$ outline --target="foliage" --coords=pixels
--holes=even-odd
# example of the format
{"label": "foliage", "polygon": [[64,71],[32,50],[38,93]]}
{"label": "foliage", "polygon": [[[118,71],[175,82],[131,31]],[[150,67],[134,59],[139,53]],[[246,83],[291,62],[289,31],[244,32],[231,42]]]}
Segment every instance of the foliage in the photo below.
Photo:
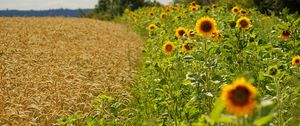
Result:
{"label": "foliage", "polygon": [[[136,99],[135,110],[129,114],[134,116],[130,118],[135,125],[249,125],[296,125],[299,120],[299,110],[300,101],[299,97],[300,89],[299,77],[300,67],[291,64],[292,58],[300,53],[299,19],[297,19],[297,15],[289,15],[284,11],[282,18],[275,17],[274,14],[270,16],[266,16],[252,9],[245,9],[247,14],[235,14],[230,11],[232,7],[217,5],[216,9],[209,6],[197,6],[197,11],[190,11],[190,5],[181,4],[178,6],[173,6],[146,8],[139,9],[133,12],[128,12],[122,19],[128,22],[135,30],[145,37],[144,50],[144,65],[136,86],[133,90]],[[222,87],[233,82],[236,78],[241,76],[245,77],[251,84],[257,88],[258,95],[256,99],[257,105],[252,115],[246,115],[240,118],[233,116],[225,111],[224,101],[218,101]],[[183,40],[175,36],[176,29],[180,27],[187,29],[196,31],[195,26],[197,19],[208,16],[216,20],[218,28],[222,36],[220,40],[207,39],[197,35],[195,39],[190,39],[185,32]],[[249,18],[251,22],[251,27],[243,31],[236,26],[236,21],[243,16]],[[163,48],[167,41],[172,41],[176,48],[171,54],[165,54]],[[191,50],[187,53],[181,50],[182,44],[186,43],[190,46]],[[282,32],[288,30],[290,34],[286,39],[282,39]],[[155,24],[155,30],[148,30],[149,24]],[[163,13],[167,15],[165,19],[158,17]],[[152,12],[154,16],[150,16]]]}
{"label": "foliage", "polygon": [[299,14],[300,10],[300,7],[299,9],[300,4],[300,0],[290,0],[286,1],[280,0],[254,0],[254,1],[256,5],[262,13],[265,13],[270,14],[269,10],[274,11],[275,11],[277,15],[279,15],[281,11],[285,8],[289,9],[291,13],[297,12],[297,10]]}
{"label": "foliage", "polygon": [[93,18],[97,18],[103,20],[111,20],[118,16],[122,15],[123,14],[125,9],[127,8],[132,10],[136,10],[138,8],[146,6],[160,6],[160,4],[158,2],[154,1],[153,2],[145,0],[99,0],[97,4],[92,12],[85,15],[87,17]]}

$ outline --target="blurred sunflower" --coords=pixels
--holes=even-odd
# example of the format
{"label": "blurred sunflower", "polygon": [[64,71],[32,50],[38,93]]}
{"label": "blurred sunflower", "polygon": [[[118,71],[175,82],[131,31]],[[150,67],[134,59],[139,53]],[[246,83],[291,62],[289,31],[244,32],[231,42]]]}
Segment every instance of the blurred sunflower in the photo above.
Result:
{"label": "blurred sunflower", "polygon": [[242,30],[246,30],[250,28],[250,19],[249,19],[246,17],[241,17],[241,18],[237,20],[236,25],[236,27],[238,27],[242,29]]}
{"label": "blurred sunflower", "polygon": [[213,4],[212,7],[213,10],[217,9],[217,5]]}
{"label": "blurred sunflower", "polygon": [[196,38],[195,31],[194,30],[190,30],[189,29],[188,34],[189,39],[194,40]]}
{"label": "blurred sunflower", "polygon": [[218,31],[214,31],[212,34],[211,38],[213,39],[211,40],[218,41],[222,38],[220,37],[222,37],[220,32]]}
{"label": "blurred sunflower", "polygon": [[171,8],[169,6],[165,8],[166,13],[167,12],[170,12]]}
{"label": "blurred sunflower", "polygon": [[189,12],[186,10],[184,11],[183,12],[184,16],[185,15]]}
{"label": "blurred sunflower", "polygon": [[178,4],[176,7],[175,5],[173,9],[177,11],[180,11],[181,8]]}
{"label": "blurred sunflower", "polygon": [[232,13],[237,14],[239,13],[239,8],[235,6],[235,8],[234,6],[231,10]]}
{"label": "blurred sunflower", "polygon": [[150,16],[154,16],[154,13],[152,12],[149,13]]}
{"label": "blurred sunflower", "polygon": [[182,51],[185,53],[187,53],[192,49],[191,46],[190,47],[188,43],[184,43],[183,45],[182,43]]}
{"label": "blurred sunflower", "polygon": [[186,30],[187,31],[185,28],[181,27],[180,27],[176,29],[176,33],[175,34],[179,39],[183,40],[184,36],[184,34],[187,34]]}
{"label": "blurred sunflower", "polygon": [[156,29],[156,25],[154,24],[150,24],[148,27],[148,28],[150,31],[154,31]]}
{"label": "blurred sunflower", "polygon": [[244,15],[247,14],[247,11],[243,9],[241,9],[240,12],[240,14]]}
{"label": "blurred sunflower", "polygon": [[132,17],[136,17],[137,15],[133,12],[131,12],[130,15]]}
{"label": "blurred sunflower", "polygon": [[215,30],[216,32],[216,21],[213,19],[209,17],[203,17],[199,19],[198,20],[196,24],[196,29],[198,33],[199,34],[204,37],[208,38],[212,36],[211,35]]}
{"label": "blurred sunflower", "polygon": [[197,6],[197,4],[194,0],[191,4],[191,6]]}
{"label": "blurred sunflower", "polygon": [[167,14],[166,13],[162,13],[161,15],[160,13],[160,19],[162,20],[166,18]]}
{"label": "blurred sunflower", "polygon": [[292,60],[292,65],[295,65],[300,66],[300,56],[294,56]]}
{"label": "blurred sunflower", "polygon": [[227,112],[231,113],[239,117],[247,114],[248,115],[252,115],[253,111],[253,110],[256,106],[256,100],[255,102],[256,94],[256,88],[253,86],[243,78],[240,78],[236,80],[230,85],[226,85],[222,90],[221,99],[225,102],[226,106]]}
{"label": "blurred sunflower", "polygon": [[282,31],[280,34],[280,38],[283,40],[287,41],[289,39],[291,32],[288,30],[284,30],[286,31]]}
{"label": "blurred sunflower", "polygon": [[192,12],[195,12],[199,9],[195,6],[191,6],[189,7]]}
{"label": "blurred sunflower", "polygon": [[169,41],[167,41],[163,46],[163,52],[164,50],[165,54],[170,55],[175,48],[176,48],[174,44]]}

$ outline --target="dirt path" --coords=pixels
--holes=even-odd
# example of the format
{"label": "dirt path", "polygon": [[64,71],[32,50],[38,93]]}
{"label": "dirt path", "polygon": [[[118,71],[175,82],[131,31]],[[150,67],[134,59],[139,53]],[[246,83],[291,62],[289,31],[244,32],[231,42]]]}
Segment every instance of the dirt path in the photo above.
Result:
{"label": "dirt path", "polygon": [[92,112],[91,102],[98,94],[104,94],[125,99],[129,98],[128,90],[130,82],[133,80],[133,69],[137,65],[141,55],[140,50],[142,44],[138,36],[124,25],[90,19],[66,18],[0,18],[0,125],[52,125],[59,116],[77,113],[86,115]]}

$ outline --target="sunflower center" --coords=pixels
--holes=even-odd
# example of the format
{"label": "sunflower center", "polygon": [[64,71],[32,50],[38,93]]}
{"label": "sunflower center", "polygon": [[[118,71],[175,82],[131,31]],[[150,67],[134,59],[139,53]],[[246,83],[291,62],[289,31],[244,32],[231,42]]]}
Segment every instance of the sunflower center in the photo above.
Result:
{"label": "sunflower center", "polygon": [[244,14],[247,12],[243,10],[242,9],[241,13]]}
{"label": "sunflower center", "polygon": [[246,20],[242,20],[241,19],[240,24],[242,28],[246,28],[248,26],[248,22]]}
{"label": "sunflower center", "polygon": [[205,32],[210,32],[211,31],[213,26],[212,25],[210,21],[203,21],[200,27],[201,27],[201,31],[202,30]]}
{"label": "sunflower center", "polygon": [[237,10],[235,7],[234,12],[238,12],[238,8]]}
{"label": "sunflower center", "polygon": [[190,48],[187,43],[186,45],[185,43],[184,47],[186,50],[190,50]]}
{"label": "sunflower center", "polygon": [[296,59],[295,62],[295,64],[300,64],[300,59]]}
{"label": "sunflower center", "polygon": [[243,106],[247,104],[250,96],[250,92],[247,88],[242,86],[238,86],[238,87],[230,92],[230,99],[234,105],[241,106]]}
{"label": "sunflower center", "polygon": [[283,34],[281,35],[285,36],[289,36],[290,34],[290,32],[288,31],[283,31]]}
{"label": "sunflower center", "polygon": [[165,48],[167,52],[171,52],[173,48],[173,46],[169,44],[168,45],[167,44]]}
{"label": "sunflower center", "polygon": [[150,26],[150,29],[154,29],[154,26]]}
{"label": "sunflower center", "polygon": [[186,32],[183,30],[179,30],[178,33],[180,36],[184,36],[182,35]]}

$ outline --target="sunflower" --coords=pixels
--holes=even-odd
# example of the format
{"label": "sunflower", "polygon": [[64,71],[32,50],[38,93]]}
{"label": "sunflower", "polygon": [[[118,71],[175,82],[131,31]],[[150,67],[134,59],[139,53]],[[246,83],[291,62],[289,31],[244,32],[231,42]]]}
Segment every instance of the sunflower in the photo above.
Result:
{"label": "sunflower", "polygon": [[232,13],[237,14],[239,13],[239,8],[235,6],[235,8],[234,6],[231,10]]}
{"label": "sunflower", "polygon": [[194,30],[190,30],[189,29],[188,34],[189,39],[194,40],[196,38],[195,31]]}
{"label": "sunflower", "polygon": [[256,88],[253,86],[243,78],[240,78],[236,80],[230,85],[226,85],[222,90],[221,99],[225,102],[226,106],[227,112],[231,113],[239,117],[247,114],[248,115],[252,115],[253,109],[255,108],[256,104],[255,97],[256,99]]}
{"label": "sunflower", "polygon": [[214,31],[212,34],[211,38],[213,39],[211,40],[217,41],[221,39],[221,37],[222,37],[220,32],[218,31]]}
{"label": "sunflower", "polygon": [[163,49],[165,53],[165,54],[170,55],[175,48],[176,48],[174,44],[169,41],[168,41],[163,45]]}
{"label": "sunflower", "polygon": [[284,30],[286,31],[282,31],[280,34],[280,38],[283,40],[287,41],[289,39],[291,32],[288,30]]}
{"label": "sunflower", "polygon": [[247,11],[243,9],[241,9],[240,12],[240,14],[244,15],[247,14]]}
{"label": "sunflower", "polygon": [[185,28],[181,27],[180,27],[176,29],[176,33],[175,34],[179,39],[183,40],[184,37],[185,36],[183,35],[187,33]]}
{"label": "sunflower", "polygon": [[130,15],[132,17],[136,17],[137,15],[133,12],[131,12]]}
{"label": "sunflower", "polygon": [[181,7],[178,5],[179,6],[174,6],[174,8],[173,9],[177,11],[180,11]]}
{"label": "sunflower", "polygon": [[250,19],[249,19],[246,17],[241,17],[241,18],[237,20],[236,25],[236,27],[238,27],[242,29],[242,30],[246,30],[250,28]]}
{"label": "sunflower", "polygon": [[188,50],[189,52],[192,48],[191,45],[190,47],[188,43],[184,43],[183,45],[182,43],[182,50],[184,53],[188,53]]}
{"label": "sunflower", "polygon": [[189,7],[192,12],[194,12],[198,10],[199,9],[195,6],[191,6]]}
{"label": "sunflower", "polygon": [[215,9],[213,10],[217,9],[217,5],[213,4],[212,7],[212,9]]}
{"label": "sunflower", "polygon": [[194,0],[191,4],[191,6],[197,6],[197,4]]}
{"label": "sunflower", "polygon": [[166,7],[165,11],[168,12],[170,12],[171,8],[169,7],[170,6]]}
{"label": "sunflower", "polygon": [[196,29],[199,35],[200,34],[202,36],[207,38],[210,37],[213,32],[216,31],[216,21],[213,19],[209,17],[203,17],[199,19],[196,24]]}
{"label": "sunflower", "polygon": [[148,28],[150,31],[154,31],[156,29],[156,25],[154,24],[150,24],[148,27]]}
{"label": "sunflower", "polygon": [[184,16],[185,15],[189,12],[186,10],[184,11],[183,12]]}
{"label": "sunflower", "polygon": [[154,16],[154,13],[152,12],[149,13],[150,16]]}
{"label": "sunflower", "polygon": [[160,13],[160,19],[162,20],[166,18],[167,14],[166,13],[162,13],[161,15]]}
{"label": "sunflower", "polygon": [[295,65],[300,66],[300,56],[294,56],[292,60],[292,65]]}

